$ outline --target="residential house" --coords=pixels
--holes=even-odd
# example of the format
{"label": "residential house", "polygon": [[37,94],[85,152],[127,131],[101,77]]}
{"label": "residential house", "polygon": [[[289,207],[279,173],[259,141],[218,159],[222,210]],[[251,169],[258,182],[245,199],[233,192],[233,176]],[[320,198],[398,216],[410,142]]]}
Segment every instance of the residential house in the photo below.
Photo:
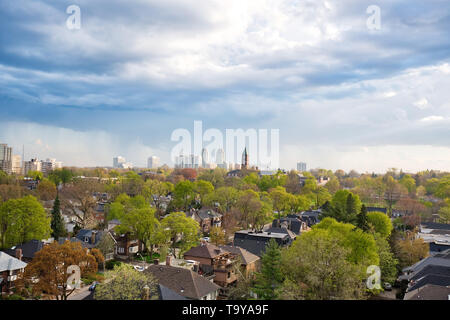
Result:
{"label": "residential house", "polygon": [[134,256],[137,252],[142,252],[143,248],[143,244],[138,240],[130,236],[130,233],[118,235],[115,234],[114,237],[116,244],[115,256],[120,259],[125,259],[127,260]]}
{"label": "residential house", "polygon": [[208,234],[210,231],[212,227],[220,227],[222,222],[222,214],[219,213],[212,209],[204,209],[198,210],[192,209],[186,214],[189,218],[190,217],[199,223],[202,232]]}
{"label": "residential house", "polygon": [[160,294],[160,299],[165,300],[179,300],[183,298],[193,300],[216,300],[219,294],[220,286],[205,278],[193,271],[185,268],[180,268],[168,265],[150,265],[144,272],[152,275],[157,280]]}
{"label": "residential house", "polygon": [[236,255],[238,257],[240,257],[241,265],[244,274],[247,275],[259,271],[260,267],[260,257],[240,247],[229,245],[222,245],[218,247],[224,251],[227,251],[232,253]]}
{"label": "residential house", "polygon": [[320,221],[320,216],[322,212],[321,208],[316,210],[311,210],[305,211],[301,213],[301,220],[305,222],[307,222],[306,223],[308,227],[312,227],[314,225],[319,223]]}
{"label": "residential house", "polygon": [[445,287],[440,285],[427,284],[414,290],[406,293],[403,300],[450,300],[450,286]]}
{"label": "residential house", "polygon": [[[31,262],[37,252],[41,250],[44,246],[46,244],[42,241],[38,240],[31,240],[27,242],[19,245],[14,246],[10,249],[4,250],[4,252],[12,256],[18,257],[19,253],[21,257],[21,260],[27,263]],[[20,253],[17,251],[21,251]]]}
{"label": "residential house", "polygon": [[419,229],[418,237],[422,238],[425,242],[429,243],[430,251],[430,255],[445,251],[450,248],[450,224],[446,224],[430,222],[422,222]]}
{"label": "residential house", "polygon": [[291,244],[292,240],[289,234],[285,233],[275,233],[263,231],[246,230],[237,231],[234,235],[233,245],[240,247],[260,257],[264,254],[267,245],[270,240],[273,239],[277,242],[280,247],[285,247]]}
{"label": "residential house", "polygon": [[0,293],[9,293],[15,286],[15,282],[20,274],[24,272],[24,270],[28,263],[21,261],[21,254],[22,254],[20,249],[16,250],[17,257],[14,257],[4,252],[0,252]]}
{"label": "residential house", "polygon": [[203,242],[198,246],[194,247],[184,253],[184,259],[189,260],[197,261],[200,263],[199,270],[200,273],[206,273],[213,272],[215,276],[213,281],[221,287],[227,287],[235,282],[237,278],[234,272],[233,265],[236,261],[237,255],[229,251],[221,249],[221,248],[209,243]]}
{"label": "residential house", "polygon": [[409,267],[403,269],[404,274],[400,276],[398,280],[407,282],[407,287],[404,299],[408,300],[411,299],[426,299],[422,293],[423,288],[428,297],[440,295],[445,291],[445,288],[450,288],[450,248],[444,252],[438,253],[432,256],[430,256]]}

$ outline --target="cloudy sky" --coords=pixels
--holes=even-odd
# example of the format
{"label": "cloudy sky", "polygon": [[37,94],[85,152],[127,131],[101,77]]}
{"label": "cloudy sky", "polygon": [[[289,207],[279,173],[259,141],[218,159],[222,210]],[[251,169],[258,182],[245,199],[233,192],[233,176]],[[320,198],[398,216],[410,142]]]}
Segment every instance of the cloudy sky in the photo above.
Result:
{"label": "cloudy sky", "polygon": [[[1,0],[0,8],[0,142],[10,144],[19,155],[25,144],[25,157],[56,158],[68,165],[87,166],[112,166],[112,156],[121,155],[138,166],[144,166],[148,156],[157,155],[170,164],[170,151],[177,144],[169,139],[174,129],[185,128],[192,132],[194,119],[202,121],[204,129],[280,129],[280,166],[293,169],[297,161],[305,161],[309,168],[321,168],[382,172],[392,167],[410,171],[429,169],[450,170],[450,2],[446,0],[385,0],[381,1],[349,0],[98,0]],[[65,23],[68,18],[67,7],[74,4],[81,8],[81,29],[69,29]],[[365,11],[371,4],[381,8],[380,30],[368,28],[367,21],[371,14]]]}

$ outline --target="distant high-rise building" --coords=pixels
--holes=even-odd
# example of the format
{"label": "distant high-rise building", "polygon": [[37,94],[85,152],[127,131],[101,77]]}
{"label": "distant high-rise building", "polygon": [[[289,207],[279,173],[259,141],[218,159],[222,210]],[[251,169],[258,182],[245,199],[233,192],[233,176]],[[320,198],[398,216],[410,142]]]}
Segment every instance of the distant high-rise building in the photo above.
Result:
{"label": "distant high-rise building", "polygon": [[148,158],[147,164],[147,168],[152,169],[157,168],[159,167],[160,159],[160,158],[156,156],[152,156]]}
{"label": "distant high-rise building", "polygon": [[126,162],[125,158],[121,157],[122,156],[118,156],[113,158],[113,167],[116,168],[120,168],[122,163],[123,164],[126,163]]}
{"label": "distant high-rise building", "polygon": [[205,148],[203,148],[202,151],[202,167],[204,168],[208,168],[209,166],[209,157],[208,150]]}
{"label": "distant high-rise building", "polygon": [[179,154],[181,155],[175,157],[175,168],[181,168],[179,169],[186,168],[192,168],[196,169],[199,168],[200,164],[200,157],[193,154],[192,154],[188,156],[184,156],[183,154]]}
{"label": "distant high-rise building", "polygon": [[35,158],[36,159],[32,159],[29,161],[25,161],[24,163],[23,174],[26,175],[27,175],[29,171],[42,171],[42,162]]}
{"label": "distant high-rise building", "polygon": [[1,170],[9,174],[13,173],[12,172],[12,147],[8,147],[8,145],[6,144],[0,144],[0,170]]}
{"label": "distant high-rise building", "polygon": [[298,162],[297,165],[297,171],[303,172],[307,171],[307,168],[306,163],[302,162]]}
{"label": "distant high-rise building", "polygon": [[243,153],[242,156],[242,162],[241,169],[248,169],[249,163],[249,159],[248,154],[246,148],[245,148]]}
{"label": "distant high-rise building", "polygon": [[12,158],[12,172],[15,174],[22,174],[22,157],[19,155],[13,155]]}
{"label": "distant high-rise building", "polygon": [[41,161],[41,170],[42,172],[47,174],[52,171],[58,169],[62,168],[62,162],[56,161],[56,159],[46,159],[45,161]]}

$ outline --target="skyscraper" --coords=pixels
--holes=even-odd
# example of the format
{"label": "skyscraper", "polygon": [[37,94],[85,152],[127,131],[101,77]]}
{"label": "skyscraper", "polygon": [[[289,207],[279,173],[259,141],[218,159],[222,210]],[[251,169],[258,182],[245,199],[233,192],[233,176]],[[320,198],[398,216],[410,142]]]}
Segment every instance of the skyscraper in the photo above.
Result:
{"label": "skyscraper", "polygon": [[147,167],[147,168],[151,169],[158,168],[158,166],[159,168],[160,158],[156,156],[152,156],[148,158]]}
{"label": "skyscraper", "polygon": [[7,144],[0,144],[0,170],[1,170],[9,174],[13,173],[12,172],[12,149],[10,146],[9,148]]}
{"label": "skyscraper", "polygon": [[209,166],[209,157],[208,150],[205,148],[203,148],[202,151],[202,167],[204,168],[208,168]]}
{"label": "skyscraper", "polygon": [[21,174],[22,172],[22,157],[19,155],[13,155],[12,158],[12,172],[16,174]]}
{"label": "skyscraper", "polygon": [[122,156],[118,156],[113,158],[113,166],[114,168],[118,168],[122,166],[120,165],[126,162],[125,158],[121,157]]}
{"label": "skyscraper", "polygon": [[243,168],[248,169],[249,161],[248,153],[247,152],[247,151],[245,147],[243,154],[242,155],[242,164],[241,168],[243,169],[245,169]]}
{"label": "skyscraper", "polygon": [[303,172],[307,171],[307,168],[306,163],[302,162],[298,162],[297,165],[297,171]]}

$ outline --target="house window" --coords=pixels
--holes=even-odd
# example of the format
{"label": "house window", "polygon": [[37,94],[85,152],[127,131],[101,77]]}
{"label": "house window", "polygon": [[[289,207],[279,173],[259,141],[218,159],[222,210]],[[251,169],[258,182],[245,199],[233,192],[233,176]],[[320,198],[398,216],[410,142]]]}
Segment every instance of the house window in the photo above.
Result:
{"label": "house window", "polygon": [[88,243],[89,241],[89,237],[85,237],[84,240],[84,242]]}
{"label": "house window", "polygon": [[119,253],[124,253],[125,251],[126,250],[122,247],[119,247],[118,250]]}

